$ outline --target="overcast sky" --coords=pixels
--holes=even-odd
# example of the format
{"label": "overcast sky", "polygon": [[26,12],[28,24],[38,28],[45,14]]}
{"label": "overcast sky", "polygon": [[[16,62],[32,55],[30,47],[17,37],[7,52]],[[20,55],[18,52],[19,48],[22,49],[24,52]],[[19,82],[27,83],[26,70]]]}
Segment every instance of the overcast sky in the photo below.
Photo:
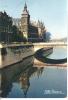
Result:
{"label": "overcast sky", "polygon": [[67,0],[0,0],[0,11],[4,11],[4,10],[11,16],[15,18],[20,18],[22,13],[25,2],[26,1],[30,15],[31,15],[31,20],[35,20],[37,21],[38,19],[44,22],[45,25],[48,32],[50,32],[52,36],[52,38],[56,38],[65,37],[67,36],[67,20],[66,22],[67,18]]}

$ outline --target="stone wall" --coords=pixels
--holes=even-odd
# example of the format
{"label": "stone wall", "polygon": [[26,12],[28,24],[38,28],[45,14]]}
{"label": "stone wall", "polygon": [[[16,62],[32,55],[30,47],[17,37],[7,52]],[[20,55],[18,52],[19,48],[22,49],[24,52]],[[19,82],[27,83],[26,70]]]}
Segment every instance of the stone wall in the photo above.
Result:
{"label": "stone wall", "polygon": [[[25,58],[34,54],[33,50],[33,46],[32,45],[30,46],[26,45],[28,46],[24,46],[12,47],[5,48],[4,51],[5,49],[7,53],[5,54],[0,54],[0,68],[3,68],[13,64],[17,63],[21,61]],[[2,49],[3,49],[3,48],[2,47]],[[0,49],[0,51],[1,51],[1,50]],[[3,52],[2,51],[2,53],[3,53]]]}

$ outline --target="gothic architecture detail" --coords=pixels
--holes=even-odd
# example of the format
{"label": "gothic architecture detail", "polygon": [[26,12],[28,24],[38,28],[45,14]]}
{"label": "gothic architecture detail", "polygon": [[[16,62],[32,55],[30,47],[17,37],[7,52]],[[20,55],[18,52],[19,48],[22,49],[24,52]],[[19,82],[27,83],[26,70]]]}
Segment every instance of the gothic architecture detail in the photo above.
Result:
{"label": "gothic architecture detail", "polygon": [[[36,22],[30,20],[30,15],[28,10],[27,7],[26,3],[25,3],[22,15],[23,16],[19,19],[13,19],[13,24],[17,26],[21,32],[21,33],[24,37],[25,38],[27,39],[25,40],[32,42],[33,41],[37,42],[38,41],[43,41],[43,37],[44,39],[43,35],[46,31],[45,28],[44,23],[38,20],[38,22],[34,21]],[[16,21],[15,22],[15,20],[16,20]]]}
{"label": "gothic architecture detail", "polygon": [[28,13],[26,2],[24,8],[23,13],[21,19],[21,31],[25,39],[26,37],[28,40],[29,28],[30,18],[29,11]]}

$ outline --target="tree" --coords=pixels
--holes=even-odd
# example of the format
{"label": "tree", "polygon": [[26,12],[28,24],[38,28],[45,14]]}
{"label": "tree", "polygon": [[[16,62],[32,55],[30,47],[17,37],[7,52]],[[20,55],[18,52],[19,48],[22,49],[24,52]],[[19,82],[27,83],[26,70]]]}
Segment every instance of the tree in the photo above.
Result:
{"label": "tree", "polygon": [[50,32],[46,32],[43,34],[44,40],[45,42],[49,41],[51,38],[51,33]]}
{"label": "tree", "polygon": [[14,25],[12,27],[12,33],[13,31],[12,37],[12,41],[15,42],[26,42],[26,40],[21,32],[22,31],[18,31],[20,30]]}

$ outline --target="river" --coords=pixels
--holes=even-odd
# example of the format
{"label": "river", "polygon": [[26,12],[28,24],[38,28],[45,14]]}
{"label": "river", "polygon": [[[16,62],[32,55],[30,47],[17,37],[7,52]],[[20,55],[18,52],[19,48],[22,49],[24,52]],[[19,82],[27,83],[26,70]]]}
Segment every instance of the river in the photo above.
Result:
{"label": "river", "polygon": [[[41,67],[37,64],[36,66],[35,62],[35,58],[36,57],[33,56],[29,57],[25,59],[21,62],[12,66],[5,68],[2,70],[0,70],[1,89],[0,87],[0,89],[1,97],[10,98],[25,98],[23,97],[28,98],[61,98],[61,97],[63,98],[67,96],[67,68],[65,67],[58,66],[60,67],[53,65],[55,66],[48,66],[42,65]],[[66,48],[54,48],[52,54],[48,56],[48,58],[59,59],[65,58],[67,56],[66,52]]]}

